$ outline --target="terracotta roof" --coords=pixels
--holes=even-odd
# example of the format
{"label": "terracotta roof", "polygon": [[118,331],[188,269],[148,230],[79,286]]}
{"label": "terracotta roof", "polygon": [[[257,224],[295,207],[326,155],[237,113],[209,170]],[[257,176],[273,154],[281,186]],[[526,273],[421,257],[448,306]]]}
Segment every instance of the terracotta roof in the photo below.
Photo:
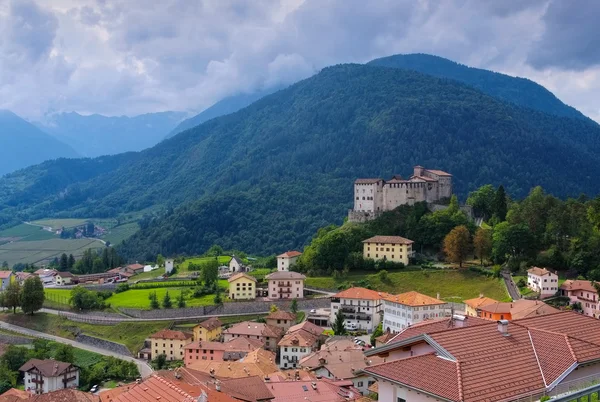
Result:
{"label": "terracotta roof", "polygon": [[465,300],[464,303],[468,306],[474,309],[476,309],[482,306],[483,306],[494,303],[498,303],[498,301],[494,299],[487,297],[480,296],[480,297],[472,299]]}
{"label": "terracotta roof", "polygon": [[288,251],[284,253],[277,256],[277,258],[291,258],[300,256],[303,253],[294,250],[292,251]]}
{"label": "terracotta roof", "polygon": [[300,273],[291,271],[277,271],[265,276],[265,279],[270,280],[294,279],[298,279],[302,280],[306,279],[306,276]]}
{"label": "terracotta roof", "polygon": [[8,270],[0,270],[0,279],[6,279],[10,277],[13,273],[12,271]]}
{"label": "terracotta roof", "polygon": [[544,268],[534,267],[531,268],[527,270],[528,273],[533,274],[539,276],[551,275],[552,274],[557,275],[553,273]]}
{"label": "terracotta roof", "polygon": [[55,377],[60,375],[67,371],[70,367],[74,366],[70,363],[62,362],[51,359],[42,360],[38,359],[31,359],[18,369],[20,370],[18,371],[27,372],[35,368],[45,377]]}
{"label": "terracotta roof", "polygon": [[297,316],[293,313],[280,310],[271,313],[264,319],[281,320],[290,320],[295,321]]}
{"label": "terracotta roof", "polygon": [[128,268],[135,271],[135,270],[139,270],[144,268],[144,266],[138,263],[134,263],[136,264],[131,264],[126,267],[127,268]]}
{"label": "terracotta roof", "polygon": [[22,402],[24,398],[21,398],[17,396],[13,395],[7,395],[3,394],[1,395],[0,396],[0,402]]}
{"label": "terracotta roof", "polygon": [[273,399],[274,396],[265,383],[263,377],[255,376],[250,377],[227,379],[221,381],[221,391],[230,395],[237,399],[250,402],[254,402]]}
{"label": "terracotta roof", "polygon": [[177,331],[166,329],[159,331],[151,335],[150,338],[155,339],[162,339],[181,340],[185,340],[189,339],[193,337],[192,334],[186,333],[181,331]]}
{"label": "terracotta roof", "polygon": [[248,279],[254,282],[257,282],[257,279],[245,273],[238,273],[228,278],[228,282],[232,282],[239,279],[244,278]]}
{"label": "terracotta roof", "polygon": [[324,330],[320,327],[308,321],[303,321],[302,323],[294,325],[288,329],[287,333],[292,333],[301,330],[306,331],[316,336],[319,336],[323,334]]}
{"label": "terracotta roof", "polygon": [[14,396],[20,399],[28,399],[31,394],[27,391],[21,390],[14,388],[12,388],[2,394],[2,397],[9,396]]}
{"label": "terracotta roof", "polygon": [[342,291],[333,296],[335,298],[356,299],[367,300],[380,300],[388,296],[392,296],[387,293],[359,287],[353,287]]}
{"label": "terracotta roof", "polygon": [[26,272],[18,272],[14,275],[20,280],[25,280],[28,278],[34,276],[30,273]]}
{"label": "terracotta roof", "polygon": [[360,178],[355,180],[355,184],[374,184],[384,180],[380,178]]}
{"label": "terracotta roof", "polygon": [[510,313],[512,320],[534,316],[555,313],[559,311],[555,308],[548,305],[541,301],[535,300],[520,299],[513,302],[498,302],[479,307],[480,311],[496,314],[506,314]]}
{"label": "terracotta roof", "polygon": [[409,326],[393,336],[388,342],[388,344],[394,343],[406,340],[422,334],[428,334],[446,330],[453,328],[458,328],[459,326],[468,327],[485,324],[489,324],[489,321],[476,317],[464,316],[464,320],[457,322],[456,319],[444,318],[433,320],[428,320]]}
{"label": "terracotta roof", "polygon": [[304,330],[299,330],[292,332],[285,335],[278,344],[278,346],[292,346],[307,347],[311,347],[316,344],[318,340],[318,336]]}
{"label": "terracotta roof", "polygon": [[63,389],[39,395],[31,396],[27,401],[36,402],[95,402],[100,401],[99,397],[95,395],[85,392],[80,391],[73,389]]}
{"label": "terracotta roof", "polygon": [[438,180],[431,178],[423,176],[413,176],[415,175],[411,176],[411,181],[413,181],[415,179],[422,180],[428,182],[437,182]]}
{"label": "terracotta roof", "polygon": [[425,171],[435,174],[439,176],[452,176],[452,175],[446,172],[440,170],[430,169],[425,169]]}
{"label": "terracotta roof", "polygon": [[216,317],[212,317],[199,323],[198,326],[199,326],[208,330],[209,331],[211,331],[222,326],[224,324]]}
{"label": "terracotta roof", "polygon": [[259,376],[263,377],[280,370],[275,363],[275,354],[269,351],[262,349],[256,349],[238,361],[226,362],[221,362],[205,360],[194,361],[188,365],[188,368],[211,374],[219,378],[241,378],[253,376]]}
{"label": "terracotta roof", "polygon": [[581,290],[589,292],[597,293],[597,291],[593,285],[591,281],[581,280],[566,280],[560,287],[561,290],[571,290],[569,291]]}
{"label": "terracotta roof", "polygon": [[373,393],[378,393],[379,391],[378,386],[378,382],[374,382],[371,386],[368,387],[368,390]]}
{"label": "terracotta roof", "polygon": [[65,272],[57,272],[57,275],[63,278],[72,278],[76,276],[72,274],[72,273],[64,271]]}
{"label": "terracotta roof", "polygon": [[395,303],[405,305],[412,306],[435,305],[447,304],[444,301],[413,291],[408,292],[396,295],[389,295],[383,298],[384,300]]}
{"label": "terracotta roof", "polygon": [[319,402],[332,402],[355,401],[362,396],[358,390],[350,386],[341,386],[336,384],[337,382],[325,379],[313,381],[273,381],[268,384],[270,391],[274,396],[273,402],[304,402],[308,401]]}
{"label": "terracotta roof", "polygon": [[52,269],[39,269],[35,271],[34,274],[40,276],[49,276],[54,275],[58,272],[56,270]]}
{"label": "terracotta roof", "polygon": [[385,344],[386,343],[397,335],[397,334],[390,332],[386,331],[384,334],[374,339],[379,343],[381,344]]}
{"label": "terracotta roof", "polygon": [[282,336],[283,332],[283,329],[278,327],[272,326],[267,324],[248,321],[246,321],[234,325],[222,332],[225,334],[228,334],[258,336],[264,336],[277,338]]}
{"label": "terracotta roof", "polygon": [[183,348],[188,349],[195,349],[218,350],[233,352],[249,352],[263,347],[263,343],[256,339],[238,337],[226,342],[196,341],[188,344]]}
{"label": "terracotta roof", "polygon": [[154,402],[158,401],[165,402],[196,402],[196,398],[183,390],[171,382],[163,378],[156,375],[152,375],[138,384],[130,386],[125,390],[117,395],[107,398],[101,395],[102,402]]}
{"label": "terracotta roof", "polygon": [[368,239],[361,241],[364,243],[372,243],[395,244],[403,244],[407,245],[415,243],[414,242],[414,241],[398,236],[375,236]]}

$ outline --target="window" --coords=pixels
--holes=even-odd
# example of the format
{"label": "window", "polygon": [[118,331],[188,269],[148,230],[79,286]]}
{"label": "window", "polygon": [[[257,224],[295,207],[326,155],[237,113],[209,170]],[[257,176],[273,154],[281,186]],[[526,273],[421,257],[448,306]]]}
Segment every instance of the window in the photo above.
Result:
{"label": "window", "polygon": [[363,387],[363,381],[359,381],[358,383],[357,381],[357,387]]}

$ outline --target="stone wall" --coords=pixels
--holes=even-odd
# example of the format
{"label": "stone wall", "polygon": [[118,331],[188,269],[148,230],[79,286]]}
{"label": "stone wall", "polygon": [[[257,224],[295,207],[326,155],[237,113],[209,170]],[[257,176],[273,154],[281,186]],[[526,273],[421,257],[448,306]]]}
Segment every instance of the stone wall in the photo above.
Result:
{"label": "stone wall", "polygon": [[83,343],[95,347],[109,351],[118,353],[125,356],[133,356],[126,346],[122,344],[90,336],[82,334],[76,336],[75,341]]}
{"label": "stone wall", "polygon": [[30,344],[33,342],[33,338],[22,337],[17,335],[1,334],[0,335],[0,343],[5,344],[19,345]]}

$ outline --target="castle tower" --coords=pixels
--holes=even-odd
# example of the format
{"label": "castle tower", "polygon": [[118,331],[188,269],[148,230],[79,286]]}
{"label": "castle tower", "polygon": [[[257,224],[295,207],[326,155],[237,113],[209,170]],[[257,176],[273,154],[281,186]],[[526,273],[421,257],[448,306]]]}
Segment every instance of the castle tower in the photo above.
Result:
{"label": "castle tower", "polygon": [[418,165],[414,167],[414,176],[423,176],[424,170],[425,170],[422,166]]}

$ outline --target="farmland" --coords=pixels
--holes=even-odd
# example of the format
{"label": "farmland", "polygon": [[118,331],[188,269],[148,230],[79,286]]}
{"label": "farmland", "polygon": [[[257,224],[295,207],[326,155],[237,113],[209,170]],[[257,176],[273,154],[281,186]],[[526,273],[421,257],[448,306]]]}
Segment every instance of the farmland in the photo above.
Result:
{"label": "farmland", "polygon": [[109,232],[104,236],[103,235],[103,240],[109,242],[114,245],[116,245],[120,243],[124,240],[130,237],[139,230],[139,226],[136,222],[132,222],[109,228]]}
{"label": "farmland", "polygon": [[99,240],[93,239],[67,239],[51,238],[46,240],[20,241],[14,241],[0,245],[0,261],[7,261],[10,267],[18,263],[41,263],[49,261],[56,257],[60,256],[62,253],[73,254],[76,258],[82,255],[85,250],[89,248],[101,248],[105,246]]}
{"label": "farmland", "polygon": [[89,221],[89,219],[43,219],[41,220],[33,221],[30,223],[46,227],[51,227],[54,231],[58,230],[62,228],[71,228],[82,225]]}

